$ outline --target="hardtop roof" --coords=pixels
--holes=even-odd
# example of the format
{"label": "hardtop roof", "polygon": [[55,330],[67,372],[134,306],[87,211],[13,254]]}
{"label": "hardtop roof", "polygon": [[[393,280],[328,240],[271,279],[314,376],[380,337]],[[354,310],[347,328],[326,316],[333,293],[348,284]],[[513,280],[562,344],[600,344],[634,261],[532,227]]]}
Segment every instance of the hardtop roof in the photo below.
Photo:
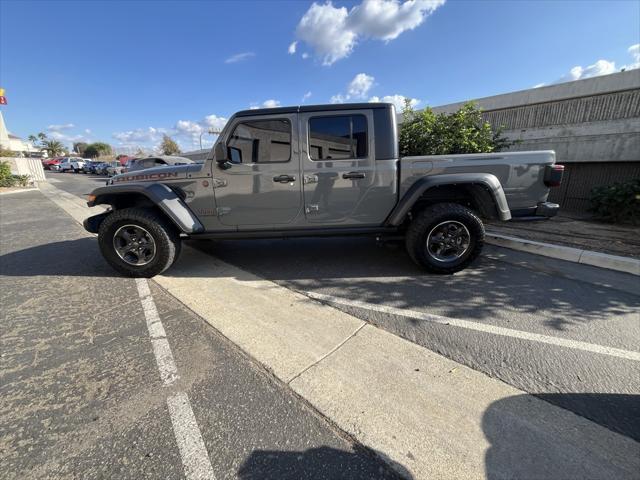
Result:
{"label": "hardtop roof", "polygon": [[347,110],[370,109],[387,109],[393,107],[392,103],[373,102],[369,103],[354,103],[332,104],[309,105],[269,108],[242,110],[233,115],[236,117],[263,115],[282,114],[307,112],[322,111],[336,111]]}

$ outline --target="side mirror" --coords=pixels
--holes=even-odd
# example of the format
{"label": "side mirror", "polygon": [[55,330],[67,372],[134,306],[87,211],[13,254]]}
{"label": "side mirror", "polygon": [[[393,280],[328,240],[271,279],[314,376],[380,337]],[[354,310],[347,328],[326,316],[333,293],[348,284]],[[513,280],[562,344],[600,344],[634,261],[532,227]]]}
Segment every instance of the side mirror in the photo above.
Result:
{"label": "side mirror", "polygon": [[220,142],[215,145],[214,154],[215,160],[217,164],[220,169],[225,170],[231,168],[231,164],[229,161],[227,148],[225,144]]}
{"label": "side mirror", "polygon": [[228,156],[227,149],[225,144],[221,142],[217,142],[215,146],[214,153],[215,160],[218,164],[225,163],[228,161]]}

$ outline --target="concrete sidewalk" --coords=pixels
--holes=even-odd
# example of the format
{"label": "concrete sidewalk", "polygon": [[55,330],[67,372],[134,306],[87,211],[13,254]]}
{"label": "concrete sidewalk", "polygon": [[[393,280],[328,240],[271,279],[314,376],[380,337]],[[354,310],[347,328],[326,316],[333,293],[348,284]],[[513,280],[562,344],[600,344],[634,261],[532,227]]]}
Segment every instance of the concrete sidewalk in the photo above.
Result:
{"label": "concrete sidewalk", "polygon": [[576,218],[562,215],[547,220],[527,222],[493,222],[487,225],[487,230],[498,234],[520,238],[531,241],[553,244],[612,255],[640,259],[640,226],[611,224],[596,221],[586,217]]}
{"label": "concrete sidewalk", "polygon": [[[187,247],[181,260],[164,275],[153,279],[161,286],[284,382],[331,421],[392,464],[404,465],[415,478],[634,478],[640,469],[640,445],[635,441],[407,341],[345,313]],[[48,186],[45,193],[80,222],[90,212],[77,197],[60,195],[58,190]]]}

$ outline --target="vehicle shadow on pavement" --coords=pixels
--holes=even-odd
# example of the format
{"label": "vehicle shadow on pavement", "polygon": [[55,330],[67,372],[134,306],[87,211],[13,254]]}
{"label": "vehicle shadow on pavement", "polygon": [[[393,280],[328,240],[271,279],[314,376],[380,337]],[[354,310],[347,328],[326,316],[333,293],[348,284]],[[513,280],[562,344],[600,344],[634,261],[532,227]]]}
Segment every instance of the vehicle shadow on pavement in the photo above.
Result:
{"label": "vehicle shadow on pavement", "polygon": [[12,277],[41,276],[108,277],[115,277],[120,276],[103,259],[98,246],[97,237],[84,237],[78,239],[48,243],[8,253],[0,256],[0,274]]}
{"label": "vehicle shadow on pavement", "polygon": [[451,317],[482,321],[523,313],[540,317],[542,325],[560,331],[589,321],[600,322],[605,318],[633,314],[640,306],[640,298],[632,294],[540,272],[482,256],[467,269],[454,275],[437,275],[425,273],[410,260],[401,244],[378,246],[372,239],[332,238],[328,239],[308,239],[190,242],[194,248],[267,279],[301,291],[340,292],[338,296],[375,304],[392,300],[395,308],[417,310],[428,308],[429,312]]}
{"label": "vehicle shadow on pavement", "polygon": [[[494,402],[484,413],[482,421],[483,432],[491,444],[485,455],[486,475],[488,479],[535,478],[561,478],[565,479],[590,478],[635,478],[639,461],[638,443],[622,438],[618,444],[613,437],[602,438],[601,431],[592,429],[589,424],[577,427],[574,419],[566,417],[561,410],[552,411],[529,395],[518,395]],[[636,440],[640,439],[640,396],[636,395],[587,393],[583,394],[537,394],[536,396],[558,405],[574,402],[590,403],[590,411],[598,411],[608,420],[597,422],[609,424],[612,430]],[[618,456],[614,459],[610,452],[615,452]]]}
{"label": "vehicle shadow on pavement", "polygon": [[301,451],[254,450],[238,471],[238,478],[245,480],[322,480],[391,479],[401,479],[412,480],[413,477],[406,468],[394,462],[394,471],[372,459],[371,453],[362,447],[354,447],[354,453],[324,446]]}

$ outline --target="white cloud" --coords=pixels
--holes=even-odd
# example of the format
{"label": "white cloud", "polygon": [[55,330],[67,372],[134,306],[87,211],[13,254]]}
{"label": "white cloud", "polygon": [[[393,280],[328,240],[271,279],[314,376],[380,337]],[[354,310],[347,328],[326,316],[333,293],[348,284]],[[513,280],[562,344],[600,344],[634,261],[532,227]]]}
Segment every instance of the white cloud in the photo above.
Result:
{"label": "white cloud", "polygon": [[72,143],[79,142],[90,142],[89,136],[91,132],[88,128],[80,133],[74,133],[70,131],[77,127],[72,123],[67,123],[65,124],[55,124],[49,125],[46,129],[50,138],[60,141],[70,147]]}
{"label": "white cloud", "polygon": [[322,60],[323,64],[330,65],[340,59],[348,56],[351,52],[356,40],[357,34],[349,29],[347,25],[348,12],[345,7],[335,8],[330,1],[322,6],[314,2],[301,19],[296,29],[296,36],[310,46]]}
{"label": "white cloud", "polygon": [[369,38],[387,41],[393,40],[405,31],[414,29],[424,22],[426,17],[446,2],[443,0],[408,0],[401,3],[397,0],[364,0],[361,4],[357,5],[349,10],[345,7],[334,7],[331,1],[321,5],[314,2],[301,19],[296,29],[296,37],[310,46],[325,65],[330,65],[337,61],[350,55],[359,40]]}
{"label": "white cloud", "polygon": [[162,138],[162,134],[166,132],[166,130],[154,128],[155,127],[147,127],[146,129],[142,128],[126,131],[113,133],[112,137],[123,144],[145,144],[158,141]]}
{"label": "white cloud", "polygon": [[344,103],[349,100],[349,97],[341,94],[335,94],[337,95],[333,95],[330,99],[330,104],[335,104]]}
{"label": "white cloud", "polygon": [[46,129],[52,132],[59,132],[64,130],[68,130],[73,128],[76,126],[72,123],[69,123],[65,124],[57,124],[49,125]]}
{"label": "white cloud", "polygon": [[397,112],[399,113],[403,111],[405,104],[405,99],[409,98],[411,107],[415,108],[420,102],[420,100],[403,96],[403,95],[396,94],[380,97],[376,96],[372,96],[369,100],[369,102],[374,103],[382,102],[383,103],[390,103],[394,104]]}
{"label": "white cloud", "polygon": [[345,94],[340,93],[332,96],[330,100],[331,103],[344,103],[354,99],[361,99],[366,97],[369,91],[374,84],[375,78],[365,73],[358,73],[347,86],[347,93]]}
{"label": "white cloud", "polygon": [[301,103],[303,103],[312,96],[312,92],[311,91],[307,91],[303,96],[301,100]]}
{"label": "white cloud", "polygon": [[362,4],[353,8],[349,15],[352,28],[362,35],[387,41],[393,40],[405,31],[414,29],[420,25],[428,15],[444,4],[446,0],[420,0],[406,1],[402,3],[394,0],[364,0]]}
{"label": "white cloud", "polygon": [[348,93],[351,97],[360,98],[364,98],[367,94],[370,89],[373,85],[374,81],[374,77],[363,73],[358,73],[350,83],[348,87]]}
{"label": "white cloud", "polygon": [[310,55],[306,52],[305,52],[303,53],[302,54],[302,58],[304,59],[308,59]]}
{"label": "white cloud", "polygon": [[280,101],[273,99],[270,99],[266,100],[260,104],[254,103],[251,104],[249,108],[253,110],[253,109],[268,108],[275,108],[281,106],[281,105]]}
{"label": "white cloud", "polygon": [[631,56],[633,60],[633,63],[622,67],[626,70],[636,69],[640,68],[640,42],[639,44],[635,44],[629,47],[627,51]]}
{"label": "white cloud", "polygon": [[152,151],[158,147],[164,133],[171,136],[180,146],[184,150],[189,150],[198,149],[200,145],[200,137],[202,134],[202,143],[203,147],[208,147],[212,145],[215,136],[208,134],[209,130],[221,131],[228,120],[224,117],[211,114],[198,121],[188,120],[178,120],[173,128],[161,128],[149,127],[114,133],[111,136],[119,142],[118,147],[134,152],[139,149],[146,151]]}
{"label": "white cloud", "polygon": [[288,53],[291,54],[295,54],[298,41],[294,41],[289,45],[288,49]]}
{"label": "white cloud", "polygon": [[[633,63],[621,67],[620,69],[616,68],[615,62],[602,59],[598,60],[594,64],[584,67],[579,65],[571,68],[569,72],[550,84],[555,84],[572,81],[595,77],[614,73],[620,70],[630,70],[640,68],[640,44],[633,44],[627,50],[628,54],[632,57]],[[539,83],[532,88],[538,88],[547,85],[546,83]]]}
{"label": "white cloud", "polygon": [[211,129],[215,131],[221,131],[224,127],[227,122],[227,118],[218,116],[213,114],[205,117],[203,121],[204,125]]}
{"label": "white cloud", "polygon": [[226,65],[227,64],[236,63],[246,60],[255,56],[255,52],[242,52],[244,53],[240,53],[233,55],[225,60]]}

